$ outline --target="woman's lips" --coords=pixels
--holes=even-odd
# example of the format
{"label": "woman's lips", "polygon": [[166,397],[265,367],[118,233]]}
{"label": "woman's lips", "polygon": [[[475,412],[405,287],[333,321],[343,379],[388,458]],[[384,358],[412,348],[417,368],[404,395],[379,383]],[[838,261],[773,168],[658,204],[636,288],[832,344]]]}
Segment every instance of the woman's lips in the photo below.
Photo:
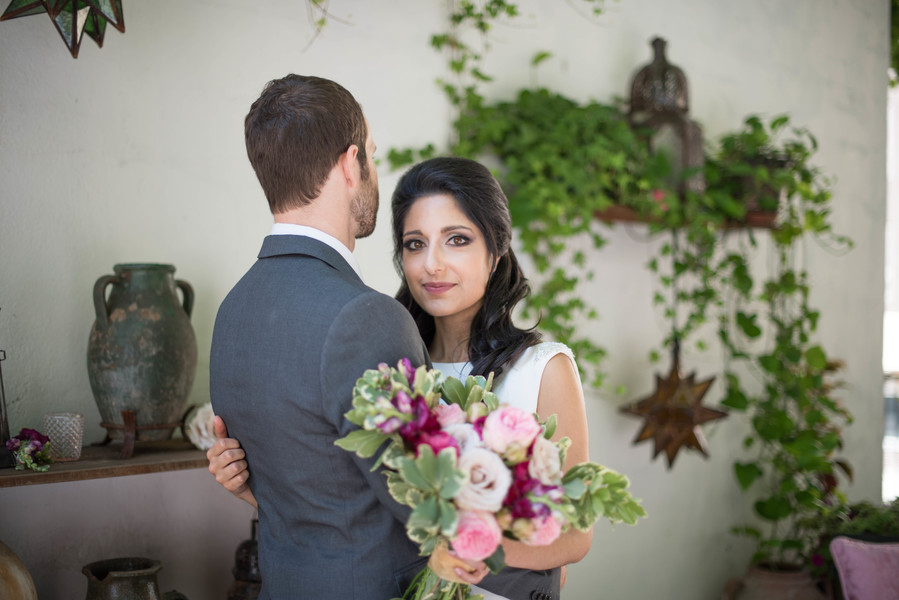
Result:
{"label": "woman's lips", "polygon": [[454,284],[448,283],[437,282],[435,283],[426,283],[422,285],[425,291],[431,294],[440,294],[447,291],[452,288]]}

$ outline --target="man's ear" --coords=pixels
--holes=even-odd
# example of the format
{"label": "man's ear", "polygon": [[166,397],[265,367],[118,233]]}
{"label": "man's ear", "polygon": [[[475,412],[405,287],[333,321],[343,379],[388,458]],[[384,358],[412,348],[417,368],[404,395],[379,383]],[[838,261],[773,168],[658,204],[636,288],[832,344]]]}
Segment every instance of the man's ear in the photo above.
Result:
{"label": "man's ear", "polygon": [[349,187],[354,187],[357,183],[361,176],[360,170],[359,170],[357,157],[359,148],[355,145],[350,145],[348,149],[339,157],[338,162],[341,169],[341,173]]}

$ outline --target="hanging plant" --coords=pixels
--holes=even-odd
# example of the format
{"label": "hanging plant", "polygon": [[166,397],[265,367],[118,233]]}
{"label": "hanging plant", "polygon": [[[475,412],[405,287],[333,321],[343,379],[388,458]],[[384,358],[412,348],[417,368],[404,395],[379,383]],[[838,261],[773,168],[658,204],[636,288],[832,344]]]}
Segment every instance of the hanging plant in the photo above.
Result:
{"label": "hanging plant", "polygon": [[[450,2],[450,31],[432,37],[431,46],[446,53],[453,80],[437,80],[457,112],[449,154],[474,158],[492,155],[501,161],[498,176],[509,199],[512,220],[523,249],[537,267],[537,277],[531,277],[534,288],[524,310],[524,317],[539,319],[539,328],[573,349],[585,378],[598,387],[604,379],[599,365],[606,351],[576,330],[575,324],[597,317],[596,311],[575,292],[579,281],[593,277],[582,251],[567,252],[570,238],[583,235],[597,248],[605,243],[594,214],[635,193],[647,193],[651,186],[641,172],[649,162],[648,147],[633,134],[620,107],[593,102],[583,105],[543,89],[523,91],[511,102],[488,102],[480,93],[477,86],[492,79],[480,69],[484,51],[489,47],[488,34],[498,20],[518,17],[518,4],[502,0]],[[433,143],[419,149],[390,149],[388,159],[393,169],[435,155]],[[586,0],[595,16],[602,13],[603,0]],[[534,67],[551,56],[543,51],[531,61]],[[471,40],[472,36],[480,42],[477,48]]]}
{"label": "hanging plant", "polygon": [[[760,494],[753,508],[764,527],[747,526],[734,530],[758,541],[754,562],[781,565],[801,565],[808,557],[813,535],[803,524],[826,505],[844,499],[838,490],[838,474],[851,479],[851,466],[838,456],[842,443],[842,426],[851,422],[851,416],[833,395],[840,384],[834,378],[842,363],[829,357],[822,346],[814,340],[820,313],[810,305],[809,275],[799,259],[800,243],[808,236],[840,251],[851,248],[851,240],[834,234],[829,223],[831,192],[830,180],[809,163],[818,143],[806,129],[789,127],[789,117],[780,116],[766,124],[757,117],[747,119],[741,131],[723,139],[721,152],[710,167],[720,194],[732,189],[733,176],[741,177],[747,190],[776,189],[778,220],[770,235],[773,258],[771,272],[757,286],[747,267],[748,256],[731,252],[721,262],[729,267],[736,298],[730,311],[721,312],[719,335],[728,357],[727,389],[723,404],[733,410],[746,413],[753,425],[743,444],[755,457],[735,464],[735,475],[742,489]],[[755,376],[757,387],[751,388],[737,375],[740,367]]]}

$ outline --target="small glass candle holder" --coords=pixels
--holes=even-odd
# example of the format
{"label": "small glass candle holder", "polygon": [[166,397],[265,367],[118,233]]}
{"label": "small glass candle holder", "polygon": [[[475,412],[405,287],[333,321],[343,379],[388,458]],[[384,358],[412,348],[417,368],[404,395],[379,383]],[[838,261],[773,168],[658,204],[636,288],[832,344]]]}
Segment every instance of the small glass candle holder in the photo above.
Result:
{"label": "small glass candle holder", "polygon": [[66,412],[44,414],[43,420],[44,433],[50,440],[50,453],[53,461],[74,461],[80,458],[84,425],[84,418],[82,414]]}

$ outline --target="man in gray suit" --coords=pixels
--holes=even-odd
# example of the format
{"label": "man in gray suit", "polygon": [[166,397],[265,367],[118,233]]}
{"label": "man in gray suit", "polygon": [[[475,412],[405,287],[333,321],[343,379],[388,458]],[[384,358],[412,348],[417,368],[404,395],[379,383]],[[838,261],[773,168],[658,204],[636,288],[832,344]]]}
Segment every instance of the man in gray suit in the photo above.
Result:
{"label": "man in gray suit", "polygon": [[325,79],[292,75],[269,83],[244,120],[247,151],[275,218],[272,234],[265,239],[257,261],[225,298],[217,315],[211,348],[210,375],[212,405],[244,448],[254,476],[248,482],[259,508],[259,556],[264,598],[357,599],[383,600],[399,595],[424,563],[403,529],[409,511],[390,498],[383,473],[370,471],[372,464],[333,444],[354,427],[343,416],[351,407],[352,386],[364,370],[407,357],[415,364],[426,364],[426,350],[411,317],[398,302],[363,285],[352,252],[355,240],[373,232],[378,205],[377,175],[372,157],[375,145],[360,106],[346,89]]}

